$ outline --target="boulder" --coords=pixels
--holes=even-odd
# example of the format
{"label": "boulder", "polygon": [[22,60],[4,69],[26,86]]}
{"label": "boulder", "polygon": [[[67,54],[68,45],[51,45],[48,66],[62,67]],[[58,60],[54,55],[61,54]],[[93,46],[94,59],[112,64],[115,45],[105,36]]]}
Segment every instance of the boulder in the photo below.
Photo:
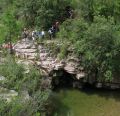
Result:
{"label": "boulder", "polygon": [[76,74],[76,77],[78,80],[84,78],[85,77],[85,73],[83,72]]}

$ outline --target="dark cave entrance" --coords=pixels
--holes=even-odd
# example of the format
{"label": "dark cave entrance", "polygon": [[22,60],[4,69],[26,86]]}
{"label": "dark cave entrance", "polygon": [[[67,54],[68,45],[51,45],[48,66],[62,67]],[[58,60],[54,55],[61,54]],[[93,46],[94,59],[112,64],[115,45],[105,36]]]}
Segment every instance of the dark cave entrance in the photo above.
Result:
{"label": "dark cave entrance", "polygon": [[64,70],[57,70],[59,71],[54,71],[52,77],[52,85],[53,89],[64,88],[78,88],[80,84],[80,82],[76,79],[74,74],[71,74],[67,72]]}

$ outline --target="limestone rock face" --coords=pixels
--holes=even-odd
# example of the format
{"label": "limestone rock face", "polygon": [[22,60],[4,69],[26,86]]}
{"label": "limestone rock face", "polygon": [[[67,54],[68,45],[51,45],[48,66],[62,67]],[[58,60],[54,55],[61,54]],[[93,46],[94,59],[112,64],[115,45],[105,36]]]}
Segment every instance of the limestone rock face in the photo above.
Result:
{"label": "limestone rock face", "polygon": [[15,55],[20,58],[22,58],[25,59],[23,58],[34,60],[36,57],[37,56],[36,51],[37,50],[34,43],[33,42],[29,40],[24,40],[24,39],[20,41],[19,40],[17,44],[15,44],[13,48],[15,52]]}
{"label": "limestone rock face", "polygon": [[82,73],[78,73],[76,76],[76,77],[78,80],[85,77],[85,73],[83,71]]}
{"label": "limestone rock face", "polygon": [[31,61],[35,63],[38,67],[40,67],[44,73],[49,75],[50,72],[54,70],[64,70],[69,73],[72,74],[76,75],[76,79],[79,79],[84,77],[85,76],[78,67],[80,66],[78,66],[79,62],[79,59],[76,57],[70,57],[67,59],[63,61],[64,60],[60,60],[56,58],[50,56],[50,52],[45,46],[41,45],[38,45],[36,48],[36,44],[29,40],[24,40],[24,39],[15,44],[14,49],[16,57],[20,58],[25,60],[26,58],[29,62]]}
{"label": "limestone rock face", "polygon": [[64,70],[71,74],[75,74],[76,72],[74,65],[73,67],[71,63],[66,63],[66,67],[65,65]]}

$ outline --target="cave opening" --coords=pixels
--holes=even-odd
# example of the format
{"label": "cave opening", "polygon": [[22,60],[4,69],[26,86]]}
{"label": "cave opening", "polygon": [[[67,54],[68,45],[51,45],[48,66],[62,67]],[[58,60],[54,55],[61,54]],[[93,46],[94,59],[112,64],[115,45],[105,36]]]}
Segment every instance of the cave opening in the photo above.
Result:
{"label": "cave opening", "polygon": [[71,74],[67,72],[64,70],[58,70],[60,71],[55,71],[53,75],[52,81],[52,85],[53,89],[64,88],[71,88],[75,87],[75,83],[78,81],[75,79],[75,75],[73,74]]}

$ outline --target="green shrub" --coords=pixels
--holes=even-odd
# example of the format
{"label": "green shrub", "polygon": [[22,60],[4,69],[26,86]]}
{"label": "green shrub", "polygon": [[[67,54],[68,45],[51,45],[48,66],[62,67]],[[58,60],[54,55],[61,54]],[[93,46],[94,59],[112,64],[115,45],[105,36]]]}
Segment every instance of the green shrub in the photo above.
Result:
{"label": "green shrub", "polygon": [[58,54],[58,58],[61,59],[62,59],[66,58],[68,51],[67,53],[68,49],[68,45],[67,44],[63,44],[60,49],[60,53]]}
{"label": "green shrub", "polygon": [[[74,19],[65,21],[61,27],[59,34],[59,38],[63,41],[65,41],[62,43],[66,45],[66,41],[70,43],[71,46],[74,45],[75,51],[75,52],[79,57],[82,53],[83,60],[82,58],[82,63],[85,68],[87,72],[91,72],[90,74],[91,76],[91,73],[98,72],[96,76],[99,80],[100,78],[103,80],[111,80],[115,77],[115,73],[119,74],[119,71],[116,69],[115,71],[115,67],[119,67],[120,66],[120,62],[118,61],[119,57],[119,50],[120,46],[119,35],[120,37],[119,29],[119,25],[117,25],[114,23],[114,19],[111,17],[110,16],[107,20],[104,16],[95,16],[93,22],[90,24],[86,22],[82,19]],[[63,52],[64,53],[64,48],[62,54]],[[109,74],[107,73],[110,72]]]}
{"label": "green shrub", "polygon": [[17,64],[15,60],[15,59],[10,56],[6,59],[6,60],[4,64],[0,65],[0,74],[4,76],[6,79],[5,83],[4,81],[4,86],[8,87],[9,88],[13,88],[17,90],[24,88],[26,88],[28,91],[33,92],[37,89],[38,86],[40,89],[41,76],[40,71],[35,68],[36,67],[30,66],[29,69],[30,67],[30,72],[27,74],[25,74],[25,70],[23,66],[21,65],[23,64]]}
{"label": "green shrub", "polygon": [[9,88],[19,89],[17,88],[21,85],[19,85],[19,81],[21,81],[23,79],[24,75],[24,69],[22,65],[19,65],[15,62],[14,57],[13,59],[10,55],[6,60],[4,64],[0,66],[0,74],[4,76],[5,77],[6,77],[5,87],[6,86]]}
{"label": "green shrub", "polygon": [[[16,89],[19,93],[20,96],[16,97],[17,98],[12,99],[12,101],[8,103],[5,101],[0,101],[0,115],[5,116],[22,116],[20,115],[27,116],[34,116],[32,115],[40,116],[41,113],[46,113],[47,111],[46,107],[49,107],[49,98],[51,91],[48,89],[44,90],[41,90],[41,78],[42,80],[41,74],[39,70],[33,66],[28,67],[30,68],[30,69],[29,73],[26,74],[24,73],[25,71],[22,65],[16,63],[14,59],[12,57],[8,57],[8,58],[4,64],[0,66],[0,74],[6,77],[6,82],[3,84],[5,84],[7,88],[11,89]],[[23,90],[28,91],[29,97],[30,95],[29,99],[25,100],[24,97],[26,96],[22,96],[20,95],[21,91],[25,91]]]}
{"label": "green shrub", "polygon": [[51,92],[50,90],[42,91],[39,90],[35,92],[30,98],[30,99],[25,101],[24,98],[24,96],[20,97],[18,97],[10,102],[8,103],[7,103],[4,101],[0,101],[0,115],[3,116],[27,116],[25,115],[30,116],[40,116],[40,114],[44,114],[42,113],[46,114],[48,109],[46,108],[50,107],[49,104],[49,97]]}
{"label": "green shrub", "polygon": [[37,68],[31,66],[30,68],[30,72],[29,73],[25,75],[24,80],[23,78],[21,85],[22,83],[23,88],[26,88],[30,94],[32,94],[36,91],[40,89],[42,76],[41,75],[40,71],[38,70],[37,69]]}

